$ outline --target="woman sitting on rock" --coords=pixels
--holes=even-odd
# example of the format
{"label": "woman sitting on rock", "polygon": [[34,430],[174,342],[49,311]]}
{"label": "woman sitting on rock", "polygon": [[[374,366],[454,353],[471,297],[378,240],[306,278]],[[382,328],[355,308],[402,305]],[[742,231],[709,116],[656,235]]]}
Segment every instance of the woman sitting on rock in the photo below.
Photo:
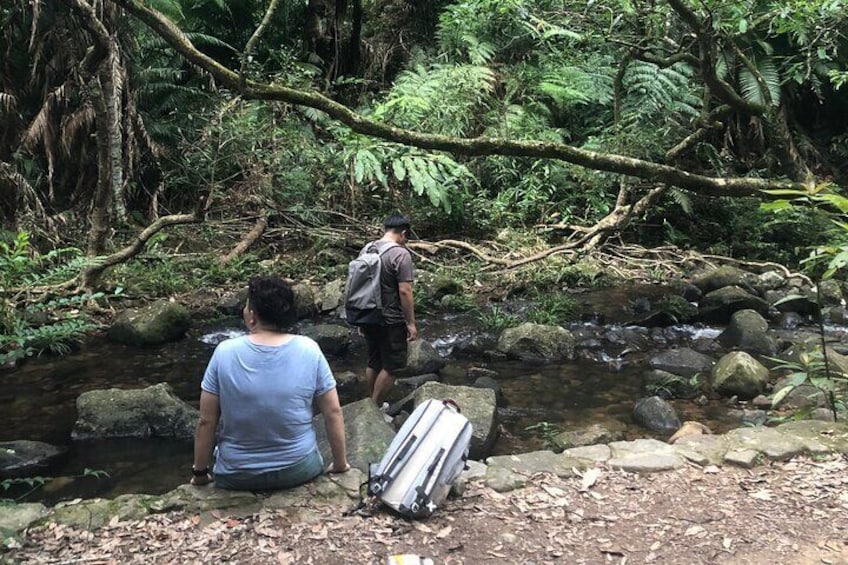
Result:
{"label": "woman sitting on rock", "polygon": [[201,384],[200,415],[195,437],[192,485],[203,485],[213,481],[209,466],[217,429],[217,452],[214,463],[214,479],[216,486],[227,489],[266,490],[293,487],[315,478],[325,470],[312,424],[314,399],[323,415],[333,458],[326,471],[339,473],[349,470],[346,454],[344,424],[334,378],[328,364],[317,343],[307,337],[287,333],[286,328],[295,321],[294,295],[290,285],[275,277],[259,277],[250,280],[243,318],[249,331],[248,335],[227,340],[218,345],[207,367]]}

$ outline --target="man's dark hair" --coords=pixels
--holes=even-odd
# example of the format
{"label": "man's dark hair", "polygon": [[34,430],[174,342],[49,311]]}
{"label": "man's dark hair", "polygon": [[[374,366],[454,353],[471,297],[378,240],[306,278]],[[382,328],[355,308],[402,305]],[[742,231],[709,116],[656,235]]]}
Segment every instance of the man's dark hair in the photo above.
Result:
{"label": "man's dark hair", "polygon": [[251,278],[248,285],[248,302],[249,306],[263,323],[269,324],[279,330],[287,329],[296,319],[294,300],[294,293],[290,285],[278,277],[269,276]]}
{"label": "man's dark hair", "polygon": [[411,229],[411,224],[410,219],[403,215],[391,215],[384,220],[383,224],[386,229],[399,233],[406,231],[409,236]]}

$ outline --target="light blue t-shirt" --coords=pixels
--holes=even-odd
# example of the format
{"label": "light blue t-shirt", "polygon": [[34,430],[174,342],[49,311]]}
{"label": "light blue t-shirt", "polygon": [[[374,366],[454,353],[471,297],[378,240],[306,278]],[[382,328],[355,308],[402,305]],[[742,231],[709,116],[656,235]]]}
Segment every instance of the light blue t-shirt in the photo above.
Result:
{"label": "light blue t-shirt", "polygon": [[306,336],[295,336],[284,345],[272,346],[254,344],[245,336],[224,341],[217,346],[207,367],[201,386],[203,390],[219,397],[221,415],[217,441],[218,452],[214,468],[215,473],[226,474],[241,472],[256,474],[285,468],[297,462],[317,448],[317,442],[312,424],[313,412],[313,399],[335,388],[336,383],[325,357],[316,342]]}

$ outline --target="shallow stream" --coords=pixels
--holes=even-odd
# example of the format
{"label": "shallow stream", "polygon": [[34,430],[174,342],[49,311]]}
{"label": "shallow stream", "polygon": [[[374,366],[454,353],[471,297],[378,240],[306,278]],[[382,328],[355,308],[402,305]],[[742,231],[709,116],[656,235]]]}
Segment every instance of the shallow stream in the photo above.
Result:
{"label": "shallow stream", "polygon": [[[241,331],[236,320],[215,326],[195,329],[182,341],[150,349],[126,347],[96,340],[65,358],[32,359],[15,372],[0,375],[1,442],[22,439],[42,441],[69,448],[68,456],[48,473],[56,478],[28,498],[50,502],[69,498],[98,496],[111,497],[125,493],[163,493],[186,481],[192,456],[192,442],[156,439],[133,439],[72,442],[69,437],[76,417],[75,400],[84,391],[106,388],[141,388],[161,382],[169,383],[179,397],[196,406],[203,371],[217,341]],[[441,373],[445,383],[469,385],[465,375],[468,367],[483,366],[496,372],[505,400],[499,411],[501,434],[495,449],[496,455],[545,448],[544,434],[525,428],[540,423],[550,424],[549,429],[568,430],[613,418],[627,425],[627,438],[650,437],[652,433],[633,424],[631,414],[635,401],[643,396],[642,377],[650,350],[634,356],[621,351],[598,351],[594,359],[540,366],[507,360],[455,359],[450,354],[453,344],[480,325],[473,314],[425,317],[419,324],[420,336],[433,344],[449,361]],[[580,298],[584,308],[611,323],[600,331],[616,331],[632,289],[600,291]],[[728,417],[725,403],[714,400],[703,406],[684,401],[673,401],[681,420],[693,419],[704,422],[719,432],[739,425],[739,421]],[[356,340],[346,357],[329,360],[334,371],[363,371],[365,356],[361,340]],[[675,328],[672,333],[683,343],[714,337],[719,331],[711,328]],[[364,387],[343,393],[343,404],[365,397]],[[109,478],[82,477],[86,468],[106,472]],[[571,330],[579,332],[582,326],[575,324]]]}

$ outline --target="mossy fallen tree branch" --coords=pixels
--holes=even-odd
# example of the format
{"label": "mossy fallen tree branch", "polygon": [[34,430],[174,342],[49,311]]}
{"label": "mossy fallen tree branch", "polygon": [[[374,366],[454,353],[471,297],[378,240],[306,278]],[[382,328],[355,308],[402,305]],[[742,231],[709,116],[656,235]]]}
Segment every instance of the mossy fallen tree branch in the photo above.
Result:
{"label": "mossy fallen tree branch", "polygon": [[268,218],[266,213],[263,213],[257,220],[254,226],[239,242],[232,250],[219,259],[219,264],[223,266],[229,264],[231,261],[240,256],[261,237],[268,224]]}
{"label": "mossy fallen tree branch", "polygon": [[120,264],[141,252],[149,240],[157,233],[163,229],[170,226],[193,223],[198,223],[202,221],[203,215],[193,213],[191,214],[176,214],[161,217],[143,229],[130,244],[112,254],[99,259],[96,263],[83,270],[80,279],[81,287],[92,287],[96,285],[103,272],[110,267]]}
{"label": "mossy fallen tree branch", "polygon": [[221,84],[244,98],[277,101],[314,108],[345,124],[357,133],[423,149],[443,151],[458,155],[473,156],[501,155],[505,156],[555,159],[591,169],[636,177],[657,183],[662,183],[710,196],[750,196],[766,189],[785,189],[804,190],[804,184],[800,182],[754,178],[725,178],[705,176],[667,165],[621,155],[594,152],[560,143],[485,137],[461,138],[402,129],[366,117],[319,93],[249,80],[198,50],[181,30],[169,19],[140,0],[111,0],[144,23],[189,61],[205,70]]}

